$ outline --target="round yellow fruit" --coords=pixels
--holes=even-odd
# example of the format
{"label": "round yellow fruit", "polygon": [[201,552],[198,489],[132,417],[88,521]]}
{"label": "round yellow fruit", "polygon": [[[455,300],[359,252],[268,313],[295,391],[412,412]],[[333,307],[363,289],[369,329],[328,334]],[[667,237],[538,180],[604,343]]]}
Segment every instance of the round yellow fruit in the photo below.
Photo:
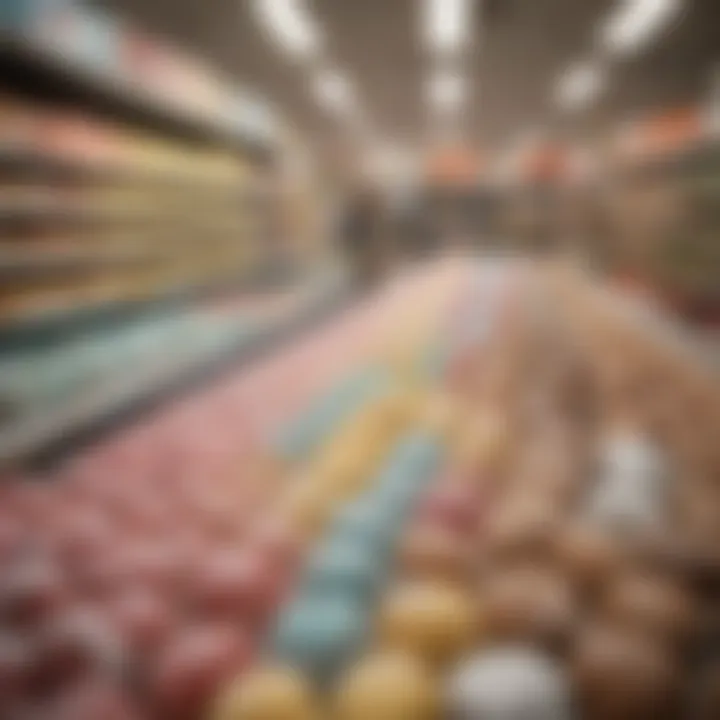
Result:
{"label": "round yellow fruit", "polygon": [[246,675],[228,687],[226,691],[220,698],[212,720],[317,720],[318,714],[314,699],[306,681],[292,670],[284,668],[261,668]]}
{"label": "round yellow fruit", "polygon": [[369,657],[352,667],[339,686],[334,708],[336,720],[432,720],[437,717],[439,703],[436,685],[432,676],[424,664],[416,658],[408,654],[396,651],[380,653]]}
{"label": "round yellow fruit", "polygon": [[397,587],[385,600],[380,610],[380,628],[382,640],[386,646],[406,650],[434,664],[442,664],[453,660],[472,645],[476,639],[477,614],[471,596],[459,588],[439,582],[428,581],[424,582],[408,582]]}

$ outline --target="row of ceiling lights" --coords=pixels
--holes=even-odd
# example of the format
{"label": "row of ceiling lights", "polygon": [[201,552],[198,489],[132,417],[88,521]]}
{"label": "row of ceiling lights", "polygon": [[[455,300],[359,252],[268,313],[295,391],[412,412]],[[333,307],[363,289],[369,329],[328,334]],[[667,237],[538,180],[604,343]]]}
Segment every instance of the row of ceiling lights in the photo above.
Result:
{"label": "row of ceiling lights", "polygon": [[[304,0],[253,0],[253,8],[259,24],[277,47],[292,60],[303,65],[310,74],[310,87],[317,102],[328,111],[360,126],[367,125],[355,88],[346,74],[330,62],[321,26],[310,12]],[[469,43],[473,0],[423,0],[421,32],[425,44],[434,57],[433,68],[427,82],[425,95],[436,119],[448,123],[465,99],[467,84],[462,71],[462,51]]]}
{"label": "row of ceiling lights", "polygon": [[259,24],[272,41],[292,60],[302,65],[309,75],[310,87],[317,102],[328,111],[342,118],[346,122],[360,128],[367,124],[354,87],[348,76],[331,62],[321,26],[310,12],[304,0],[253,0],[253,9]]}
{"label": "row of ceiling lights", "polygon": [[[559,76],[554,93],[556,103],[563,111],[577,111],[587,107],[599,96],[608,81],[610,61],[636,53],[644,47],[676,18],[682,6],[682,0],[621,0],[609,17],[601,23],[591,57],[573,64]],[[253,0],[255,14],[261,26],[278,47],[293,60],[302,64],[308,71],[313,95],[321,106],[357,129],[367,131],[368,122],[353,84],[345,73],[333,65],[329,58],[321,25],[308,9],[305,0]],[[453,127],[467,98],[468,86],[463,69],[464,52],[472,40],[473,14],[476,0],[423,0],[421,7],[421,34],[424,45],[432,55],[432,64],[425,90],[426,101],[435,127],[446,128]]]}
{"label": "row of ceiling lights", "polygon": [[[554,101],[561,112],[569,114],[586,110],[599,99],[609,82],[612,63],[637,54],[644,49],[677,19],[683,7],[683,0],[617,0],[612,12],[600,22],[596,31],[592,50],[588,58],[572,63],[559,75],[554,90]],[[506,147],[498,159],[496,169],[498,177],[512,176],[515,168],[525,154],[542,142],[546,132],[541,128],[533,127],[522,131]]]}
{"label": "row of ceiling lights", "polygon": [[431,114],[431,119],[434,129],[440,133],[456,130],[460,110],[466,99],[468,84],[464,74],[463,64],[465,57],[465,51],[470,42],[474,3],[470,0],[424,0],[422,13],[421,32],[425,45],[433,55],[433,64],[426,88],[425,95]]}
{"label": "row of ceiling lights", "polygon": [[[304,0],[253,0],[253,8],[259,24],[277,47],[292,60],[306,67],[310,75],[310,86],[317,102],[328,111],[360,127],[367,126],[356,91],[348,76],[330,62],[321,26],[310,12]],[[448,125],[466,98],[467,84],[462,72],[462,51],[470,43],[473,0],[423,0],[421,32],[424,43],[434,57],[433,68],[427,82],[425,95],[434,119]]]}
{"label": "row of ceiling lights", "polygon": [[564,110],[574,111],[584,109],[597,99],[607,84],[609,77],[609,67],[612,59],[630,56],[638,52],[677,18],[682,8],[682,0],[623,0],[600,26],[591,57],[573,64],[563,73],[558,81],[555,92],[556,103]]}

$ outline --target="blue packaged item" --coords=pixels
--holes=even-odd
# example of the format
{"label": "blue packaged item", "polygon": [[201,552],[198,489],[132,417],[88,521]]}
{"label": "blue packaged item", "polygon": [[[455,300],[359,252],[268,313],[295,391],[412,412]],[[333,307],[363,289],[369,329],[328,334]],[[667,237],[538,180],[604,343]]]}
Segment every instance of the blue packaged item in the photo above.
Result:
{"label": "blue packaged item", "polygon": [[365,496],[361,499],[345,505],[336,515],[333,522],[330,537],[352,542],[362,543],[379,552],[385,551],[392,541],[394,535],[388,524],[392,522],[393,516],[391,509],[382,503],[378,503],[371,494]]}
{"label": "blue packaged item", "polygon": [[381,583],[385,565],[383,556],[371,546],[339,536],[330,536],[311,556],[306,567],[303,589],[309,594],[328,596],[338,595],[354,599],[361,603],[369,601]]}
{"label": "blue packaged item", "polygon": [[416,482],[421,483],[437,469],[441,458],[441,447],[438,439],[428,432],[414,432],[402,439],[393,451],[379,479],[379,484],[385,484],[386,480],[391,483],[398,482],[395,478],[400,478],[402,482]]}
{"label": "blue packaged item", "polygon": [[366,610],[357,602],[337,596],[319,597],[301,594],[298,598],[284,609],[278,621],[273,647],[275,658],[320,681],[330,679],[344,668],[352,659],[364,643],[368,635],[369,619]]}
{"label": "blue packaged item", "polygon": [[396,447],[387,463],[372,484],[372,490],[364,496],[363,503],[370,508],[366,512],[380,519],[382,533],[385,538],[394,538],[417,499],[435,475],[441,456],[441,447],[432,435],[425,433],[412,433],[404,438]]}

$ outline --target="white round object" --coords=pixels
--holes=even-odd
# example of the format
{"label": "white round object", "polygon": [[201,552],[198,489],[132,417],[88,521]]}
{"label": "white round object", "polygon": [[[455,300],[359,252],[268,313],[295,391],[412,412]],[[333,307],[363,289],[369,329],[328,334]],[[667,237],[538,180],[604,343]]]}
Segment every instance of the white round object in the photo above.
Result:
{"label": "white round object", "polygon": [[589,499],[588,510],[589,517],[611,530],[628,531],[656,529],[662,526],[666,517],[668,474],[667,462],[660,450],[642,436],[627,434],[615,434],[607,440],[601,450],[601,466],[598,481]]}
{"label": "white round object", "polygon": [[538,651],[522,646],[506,646],[489,650],[475,656],[461,665],[449,679],[445,698],[448,716],[460,720],[567,720],[571,718],[569,685],[564,672],[550,658]]}
{"label": "white round object", "polygon": [[639,487],[648,491],[658,491],[664,487],[667,479],[667,472],[665,459],[659,449],[646,438],[640,435],[627,433],[615,433],[606,440],[601,449],[601,468],[603,477],[635,481]]}

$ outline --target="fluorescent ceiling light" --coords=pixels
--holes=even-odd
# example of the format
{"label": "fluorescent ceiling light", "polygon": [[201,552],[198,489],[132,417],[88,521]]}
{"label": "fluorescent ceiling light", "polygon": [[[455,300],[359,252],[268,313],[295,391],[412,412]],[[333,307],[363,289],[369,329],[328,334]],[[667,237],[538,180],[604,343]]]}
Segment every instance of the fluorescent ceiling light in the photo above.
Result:
{"label": "fluorescent ceiling light", "polygon": [[319,30],[305,4],[304,0],[254,0],[255,11],[261,23],[283,51],[296,57],[308,58],[317,54],[320,48],[321,39]]}
{"label": "fluorescent ceiling light", "polygon": [[336,113],[345,113],[353,108],[355,100],[351,85],[347,78],[338,71],[325,69],[318,72],[312,80],[312,89],[318,103],[325,108]]}
{"label": "fluorescent ceiling light", "polygon": [[602,90],[605,83],[605,71],[601,65],[591,62],[583,62],[572,66],[561,75],[556,91],[556,101],[563,108],[569,110],[579,110],[593,102]]}
{"label": "fluorescent ceiling light", "polygon": [[440,71],[429,78],[427,89],[427,100],[434,108],[442,110],[449,110],[458,107],[464,100],[466,89],[464,80],[459,74],[445,71]]}
{"label": "fluorescent ceiling light", "polygon": [[431,50],[442,53],[448,53],[460,49],[468,40],[471,18],[472,0],[423,0],[423,33],[425,41]]}
{"label": "fluorescent ceiling light", "polygon": [[624,0],[603,26],[601,32],[601,39],[604,46],[610,52],[622,55],[636,52],[646,45],[664,29],[669,25],[672,20],[676,17],[682,6],[682,0]]}

